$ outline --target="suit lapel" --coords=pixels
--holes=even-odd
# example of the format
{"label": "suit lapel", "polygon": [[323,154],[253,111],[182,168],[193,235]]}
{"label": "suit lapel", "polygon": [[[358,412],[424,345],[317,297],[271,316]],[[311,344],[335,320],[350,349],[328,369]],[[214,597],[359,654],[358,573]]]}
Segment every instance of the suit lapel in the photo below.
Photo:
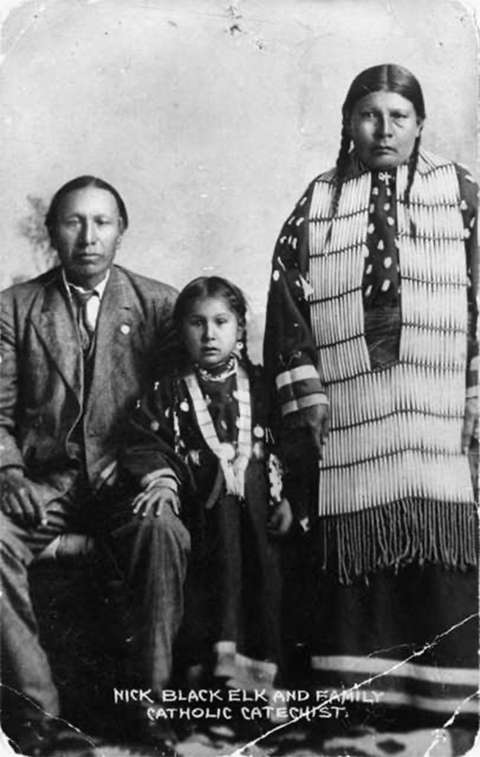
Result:
{"label": "suit lapel", "polygon": [[38,320],[33,325],[58,370],[77,397],[80,397],[83,382],[81,354],[74,318],[62,280],[61,269],[57,269],[52,277],[46,284],[43,302]]}
{"label": "suit lapel", "polygon": [[[81,404],[83,391],[83,360],[74,319],[67,293],[65,292],[60,269],[57,269],[47,283],[38,319],[32,319],[34,327],[45,348],[58,370]],[[111,381],[110,375],[126,346],[130,342],[138,316],[134,298],[127,279],[118,268],[113,266],[102,299],[96,327],[94,362],[90,388],[94,390]]]}
{"label": "suit lapel", "polygon": [[92,386],[97,378],[104,382],[106,370],[112,359],[114,362],[117,349],[123,350],[125,346],[125,341],[132,329],[133,320],[131,291],[121,271],[113,266],[102,299],[96,327],[96,337],[94,366],[92,380]]}

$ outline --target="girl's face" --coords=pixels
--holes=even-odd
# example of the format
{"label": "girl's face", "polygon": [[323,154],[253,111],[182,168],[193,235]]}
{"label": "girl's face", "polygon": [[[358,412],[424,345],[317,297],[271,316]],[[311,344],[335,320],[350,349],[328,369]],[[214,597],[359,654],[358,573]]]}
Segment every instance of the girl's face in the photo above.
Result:
{"label": "girl's face", "polygon": [[191,360],[202,368],[211,368],[226,362],[234,351],[238,340],[242,337],[242,331],[236,314],[231,309],[228,303],[222,296],[195,299],[183,321],[182,330],[183,341]]}
{"label": "girl's face", "polygon": [[408,161],[414,147],[415,141],[422,129],[422,120],[418,118],[413,104],[403,96],[389,91],[378,91],[369,94],[357,101],[353,109],[349,125],[350,135],[355,145],[357,153],[364,164],[372,169],[386,169],[393,168]]}

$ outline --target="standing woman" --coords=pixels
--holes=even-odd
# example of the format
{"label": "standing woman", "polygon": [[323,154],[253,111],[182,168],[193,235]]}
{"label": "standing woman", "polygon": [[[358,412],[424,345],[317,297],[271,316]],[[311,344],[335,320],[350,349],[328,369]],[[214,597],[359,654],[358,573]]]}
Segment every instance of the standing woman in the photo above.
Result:
{"label": "standing woman", "polygon": [[386,728],[440,724],[456,713],[455,723],[477,716],[477,534],[474,476],[468,465],[478,432],[478,345],[476,341],[478,258],[476,237],[477,185],[465,168],[420,149],[425,110],[421,88],[415,77],[402,66],[387,64],[366,69],[355,78],[344,102],[341,144],[335,168],[314,179],[284,225],[276,246],[268,303],[264,362],[275,389],[276,403],[285,440],[306,438],[319,459],[314,482],[302,482],[303,491],[309,492],[315,517],[311,524],[314,594],[309,621],[311,661],[316,688],[338,690],[362,683],[353,701],[379,702],[369,706],[367,723]]}

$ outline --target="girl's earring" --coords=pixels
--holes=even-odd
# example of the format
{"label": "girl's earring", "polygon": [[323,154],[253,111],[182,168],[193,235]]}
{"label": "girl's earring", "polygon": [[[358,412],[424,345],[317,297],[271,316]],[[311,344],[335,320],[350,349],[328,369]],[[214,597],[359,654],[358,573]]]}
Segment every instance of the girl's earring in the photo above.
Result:
{"label": "girl's earring", "polygon": [[244,349],[244,345],[243,341],[239,339],[236,343],[236,350],[241,354],[242,354]]}

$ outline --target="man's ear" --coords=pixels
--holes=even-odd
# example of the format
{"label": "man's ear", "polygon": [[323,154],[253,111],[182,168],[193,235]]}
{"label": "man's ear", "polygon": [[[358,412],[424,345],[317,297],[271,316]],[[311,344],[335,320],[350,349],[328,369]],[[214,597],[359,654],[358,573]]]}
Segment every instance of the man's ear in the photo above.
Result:
{"label": "man's ear", "polygon": [[56,243],[55,232],[53,228],[52,229],[48,229],[48,236],[51,248],[53,248],[56,252],[58,249]]}
{"label": "man's ear", "polygon": [[115,245],[115,249],[119,249],[121,245],[125,229],[125,225],[124,221],[122,217],[119,217],[118,223],[119,231],[119,235],[117,238]]}

